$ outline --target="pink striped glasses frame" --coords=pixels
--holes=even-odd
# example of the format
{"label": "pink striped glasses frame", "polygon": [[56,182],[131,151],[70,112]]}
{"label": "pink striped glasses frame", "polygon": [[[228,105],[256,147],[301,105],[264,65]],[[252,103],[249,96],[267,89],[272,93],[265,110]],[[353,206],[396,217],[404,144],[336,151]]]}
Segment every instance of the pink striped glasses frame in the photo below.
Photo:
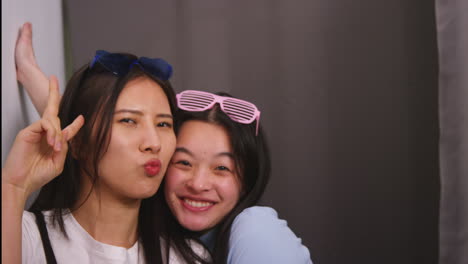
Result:
{"label": "pink striped glasses frame", "polygon": [[186,111],[198,112],[210,109],[217,103],[219,103],[222,111],[228,115],[233,121],[244,124],[250,124],[255,120],[257,121],[256,128],[256,135],[258,135],[259,122],[260,118],[260,112],[254,104],[240,99],[216,95],[208,92],[192,90],[187,90],[177,94],[177,103],[179,108]]}

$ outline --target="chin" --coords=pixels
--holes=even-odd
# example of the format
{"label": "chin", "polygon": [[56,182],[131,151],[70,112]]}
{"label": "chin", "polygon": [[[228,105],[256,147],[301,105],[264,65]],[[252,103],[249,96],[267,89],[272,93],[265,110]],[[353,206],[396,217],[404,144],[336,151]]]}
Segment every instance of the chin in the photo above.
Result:
{"label": "chin", "polygon": [[150,193],[152,194],[145,194],[141,195],[138,197],[136,198],[143,200],[141,199],[146,199],[151,197],[155,195],[155,193]]}
{"label": "chin", "polygon": [[193,218],[188,221],[179,221],[182,226],[187,229],[194,232],[198,232],[206,230],[212,228],[210,227],[213,227],[208,224],[204,223],[195,222],[194,223]]}
{"label": "chin", "polygon": [[196,232],[200,232],[207,229],[208,228],[206,228],[202,226],[187,224],[189,225],[181,225],[185,228],[191,231]]}
{"label": "chin", "polygon": [[141,187],[139,191],[143,194],[149,197],[154,195],[159,190],[161,181],[160,183],[159,181],[158,183],[156,183],[148,185]]}
{"label": "chin", "polygon": [[136,199],[144,199],[149,198],[155,195],[158,189],[156,188],[150,188],[152,189],[142,190],[134,190],[136,191],[132,193],[131,196],[132,197]]}

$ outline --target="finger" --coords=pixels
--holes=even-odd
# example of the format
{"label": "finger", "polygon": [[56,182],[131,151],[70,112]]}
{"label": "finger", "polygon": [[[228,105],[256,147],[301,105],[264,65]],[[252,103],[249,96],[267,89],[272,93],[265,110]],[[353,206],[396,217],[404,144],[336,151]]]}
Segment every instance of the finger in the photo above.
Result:
{"label": "finger", "polygon": [[48,144],[53,148],[54,148],[56,141],[55,143],[56,137],[56,132],[57,132],[55,128],[50,122],[50,121],[46,119],[42,119],[40,120],[41,130],[46,132],[47,140]]}
{"label": "finger", "polygon": [[45,119],[49,121],[49,122],[53,127],[56,132],[55,133],[55,139],[54,150],[56,151],[60,151],[62,145],[61,140],[62,142],[62,132],[59,118],[55,116],[56,117],[47,117],[43,119]]}
{"label": "finger", "polygon": [[66,141],[68,141],[73,138],[84,124],[84,117],[81,115],[79,115],[74,121],[63,130],[63,136],[64,136]]}
{"label": "finger", "polygon": [[15,62],[20,75],[22,73],[22,69],[29,66],[29,65],[34,66],[38,66],[35,59],[34,52],[32,44],[32,24],[29,22],[25,22],[22,26],[19,31],[15,47]]}
{"label": "finger", "polygon": [[[54,140],[52,140],[49,142],[54,142],[53,148],[58,141],[59,140],[61,140],[61,132],[60,119],[57,117],[44,117],[42,120],[55,131],[54,136]],[[49,139],[47,140],[49,141]]]}
{"label": "finger", "polygon": [[42,120],[38,120],[32,124],[27,127],[23,129],[18,133],[17,137],[21,138],[27,141],[28,142],[34,143],[38,142],[41,138],[44,131],[43,127],[41,123]]}
{"label": "finger", "polygon": [[16,46],[18,46],[18,44],[20,41],[24,41],[32,43],[32,24],[29,22],[25,22],[21,27],[18,33],[18,37],[16,42]]}
{"label": "finger", "polygon": [[27,22],[23,24],[21,35],[27,40],[32,43],[32,24],[29,22]]}
{"label": "finger", "polygon": [[53,75],[52,74],[49,80],[49,92],[47,104],[46,108],[44,112],[43,117],[50,116],[57,116],[58,114],[59,105],[60,101],[60,97],[57,78]]}
{"label": "finger", "polygon": [[62,131],[60,130],[56,130],[55,139],[54,150],[57,152],[61,150],[62,146],[62,137],[63,139]]}
{"label": "finger", "polygon": [[54,159],[55,159],[56,168],[59,174],[60,173],[64,170],[63,169],[64,165],[68,149],[68,146],[66,140],[68,132],[69,131],[64,130],[62,133],[62,143],[61,141],[62,146],[61,150],[57,151],[55,155],[56,155]]}
{"label": "finger", "polygon": [[57,131],[61,131],[56,129],[54,125],[51,124],[50,120],[44,119],[40,119],[27,127],[23,129],[19,132],[17,137],[21,138],[26,141],[31,143],[36,144],[45,136],[46,141],[48,145],[54,148],[56,143],[57,137]]}
{"label": "finger", "polygon": [[35,134],[39,134],[45,131],[44,130],[42,127],[42,119],[39,120],[33,123],[27,127],[23,129],[29,132],[31,132]]}
{"label": "finger", "polygon": [[19,38],[29,43],[32,43],[32,25],[30,22],[25,22],[21,28],[20,32],[20,36]]}

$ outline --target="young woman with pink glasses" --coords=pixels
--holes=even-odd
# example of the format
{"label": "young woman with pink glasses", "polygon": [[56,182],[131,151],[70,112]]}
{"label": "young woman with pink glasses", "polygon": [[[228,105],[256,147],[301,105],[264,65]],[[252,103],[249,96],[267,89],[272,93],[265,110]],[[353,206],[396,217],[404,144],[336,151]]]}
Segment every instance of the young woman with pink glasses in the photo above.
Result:
{"label": "young woman with pink glasses", "polygon": [[[177,137],[176,148],[163,181],[165,202],[160,209],[165,216],[162,224],[164,237],[170,243],[178,243],[177,239],[184,237],[199,239],[210,249],[214,263],[312,263],[308,250],[287,226],[286,221],[278,219],[276,211],[272,208],[256,206],[266,187],[270,176],[270,160],[268,146],[262,129],[259,124],[260,112],[254,104],[243,100],[236,99],[225,93],[215,94],[199,91],[185,91],[177,95],[179,110],[175,116],[175,125]],[[18,69],[18,79],[26,87],[40,113],[46,94],[43,74],[38,67],[33,56],[30,30],[22,33],[17,45],[16,58]]]}

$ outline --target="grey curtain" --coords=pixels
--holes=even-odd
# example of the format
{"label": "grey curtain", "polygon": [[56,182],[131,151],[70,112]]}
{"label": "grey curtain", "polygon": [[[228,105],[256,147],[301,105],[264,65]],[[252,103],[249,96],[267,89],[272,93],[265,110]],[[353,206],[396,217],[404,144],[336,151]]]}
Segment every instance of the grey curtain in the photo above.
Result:
{"label": "grey curtain", "polygon": [[468,0],[437,0],[436,4],[439,57],[439,104],[440,126],[440,161],[441,191],[440,214],[440,264],[468,264]]}

